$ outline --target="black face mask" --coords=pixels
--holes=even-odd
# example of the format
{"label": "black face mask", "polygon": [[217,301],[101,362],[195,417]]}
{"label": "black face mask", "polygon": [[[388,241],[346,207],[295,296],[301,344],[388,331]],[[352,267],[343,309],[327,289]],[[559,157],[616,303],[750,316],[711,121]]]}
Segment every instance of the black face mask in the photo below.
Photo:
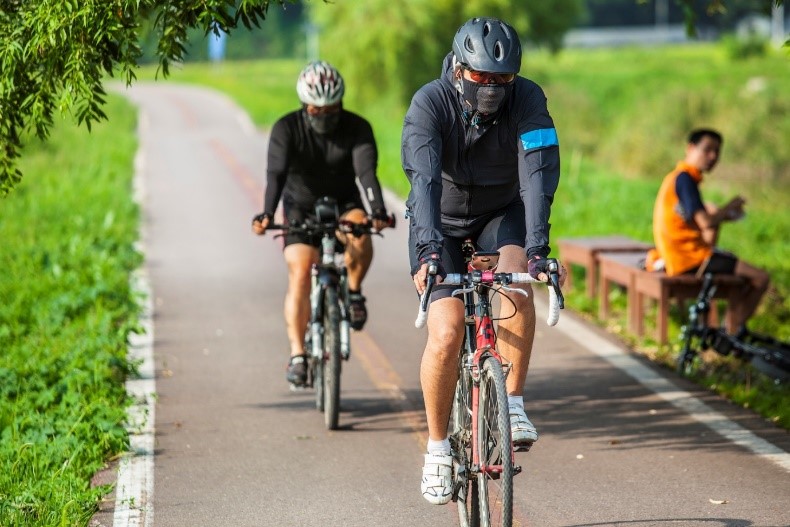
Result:
{"label": "black face mask", "polygon": [[483,84],[477,83],[461,77],[463,92],[462,98],[471,105],[471,110],[476,111],[484,115],[490,115],[495,113],[500,109],[512,90],[512,84]]}
{"label": "black face mask", "polygon": [[339,112],[317,115],[310,115],[305,111],[306,120],[310,126],[316,133],[324,135],[326,134],[330,134],[335,131],[339,123],[341,113]]}

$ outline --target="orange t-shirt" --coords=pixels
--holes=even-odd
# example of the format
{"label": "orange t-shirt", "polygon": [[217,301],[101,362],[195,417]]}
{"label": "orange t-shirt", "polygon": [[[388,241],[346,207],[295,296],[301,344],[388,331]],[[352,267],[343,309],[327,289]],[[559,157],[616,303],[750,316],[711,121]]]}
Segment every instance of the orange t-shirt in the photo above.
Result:
{"label": "orange t-shirt", "polygon": [[675,169],[666,176],[659,190],[654,207],[653,218],[653,228],[654,240],[657,249],[664,261],[667,275],[678,275],[700,266],[713,251],[713,247],[703,240],[701,232],[694,222],[687,222],[681,211],[680,202],[676,190],[677,177],[684,172],[690,175],[693,180],[699,185],[703,178],[700,170],[684,162],[679,162]]}

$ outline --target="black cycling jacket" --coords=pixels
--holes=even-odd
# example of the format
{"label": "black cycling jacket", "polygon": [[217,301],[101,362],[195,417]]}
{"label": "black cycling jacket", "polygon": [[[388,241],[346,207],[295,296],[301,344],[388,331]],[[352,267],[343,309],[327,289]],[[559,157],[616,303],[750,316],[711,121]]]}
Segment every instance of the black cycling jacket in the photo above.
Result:
{"label": "black cycling jacket", "polygon": [[444,60],[442,77],[423,86],[414,96],[404,121],[401,156],[403,168],[411,184],[407,205],[416,242],[416,255],[421,259],[429,254],[439,253],[443,241],[442,226],[464,228],[474,218],[496,211],[518,199],[525,204],[526,236],[525,247],[529,256],[539,255],[545,258],[549,253],[550,208],[559,182],[560,165],[558,141],[553,121],[548,111],[543,90],[534,82],[522,77],[517,77],[510,95],[494,119],[474,127],[462,110],[460,95],[453,85],[452,72],[452,52]]}
{"label": "black cycling jacket", "polygon": [[[276,122],[271,132],[268,149],[267,168],[267,182],[264,200],[264,212],[273,215],[281,197],[290,204],[306,211],[312,211],[314,203],[319,197],[328,196],[336,198],[341,206],[348,203],[369,203],[370,212],[386,212],[379,183],[376,176],[377,150],[371,126],[364,118],[343,109],[336,131],[326,135],[318,134],[310,127],[302,109],[286,115]],[[362,195],[357,184],[357,177],[362,187]]]}

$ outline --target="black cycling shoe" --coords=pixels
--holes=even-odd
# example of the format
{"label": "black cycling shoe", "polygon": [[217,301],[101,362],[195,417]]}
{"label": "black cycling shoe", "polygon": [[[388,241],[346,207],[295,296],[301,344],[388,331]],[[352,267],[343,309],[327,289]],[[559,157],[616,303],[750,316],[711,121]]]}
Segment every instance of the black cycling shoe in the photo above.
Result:
{"label": "black cycling shoe", "polygon": [[359,292],[349,292],[349,320],[351,328],[358,331],[362,329],[367,319],[367,310],[365,304],[366,298]]}
{"label": "black cycling shoe", "polygon": [[287,366],[287,370],[286,377],[288,382],[295,387],[305,387],[307,380],[307,355],[299,355],[291,357]]}

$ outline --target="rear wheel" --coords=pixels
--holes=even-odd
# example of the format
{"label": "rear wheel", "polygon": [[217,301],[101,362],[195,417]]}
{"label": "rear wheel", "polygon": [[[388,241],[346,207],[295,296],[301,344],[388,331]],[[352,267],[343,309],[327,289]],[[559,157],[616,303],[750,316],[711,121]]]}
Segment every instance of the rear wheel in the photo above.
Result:
{"label": "rear wheel", "polygon": [[480,524],[484,527],[494,526],[512,527],[512,501],[513,457],[507,395],[503,370],[500,362],[495,357],[488,357],[484,360],[480,375],[477,440],[480,464],[477,480],[479,488]]}
{"label": "rear wheel", "polygon": [[750,361],[753,366],[759,371],[776,381],[783,382],[790,380],[790,345],[776,340],[772,338],[757,334],[751,339],[751,343],[742,346],[749,351]]}
{"label": "rear wheel", "polygon": [[[471,462],[472,458],[471,441],[472,430],[471,421],[471,402],[472,380],[468,370],[461,365],[459,378],[456,387],[451,414],[449,432],[453,454],[453,480],[457,494],[456,499],[461,527],[479,527],[479,496],[478,483],[471,471]],[[462,349],[460,361],[463,361],[465,356]]]}
{"label": "rear wheel", "polygon": [[337,291],[329,287],[324,294],[324,316],[323,320],[324,332],[323,383],[325,424],[328,429],[333,430],[338,427],[340,399],[340,382],[341,364],[340,341],[340,311],[338,303]]}

